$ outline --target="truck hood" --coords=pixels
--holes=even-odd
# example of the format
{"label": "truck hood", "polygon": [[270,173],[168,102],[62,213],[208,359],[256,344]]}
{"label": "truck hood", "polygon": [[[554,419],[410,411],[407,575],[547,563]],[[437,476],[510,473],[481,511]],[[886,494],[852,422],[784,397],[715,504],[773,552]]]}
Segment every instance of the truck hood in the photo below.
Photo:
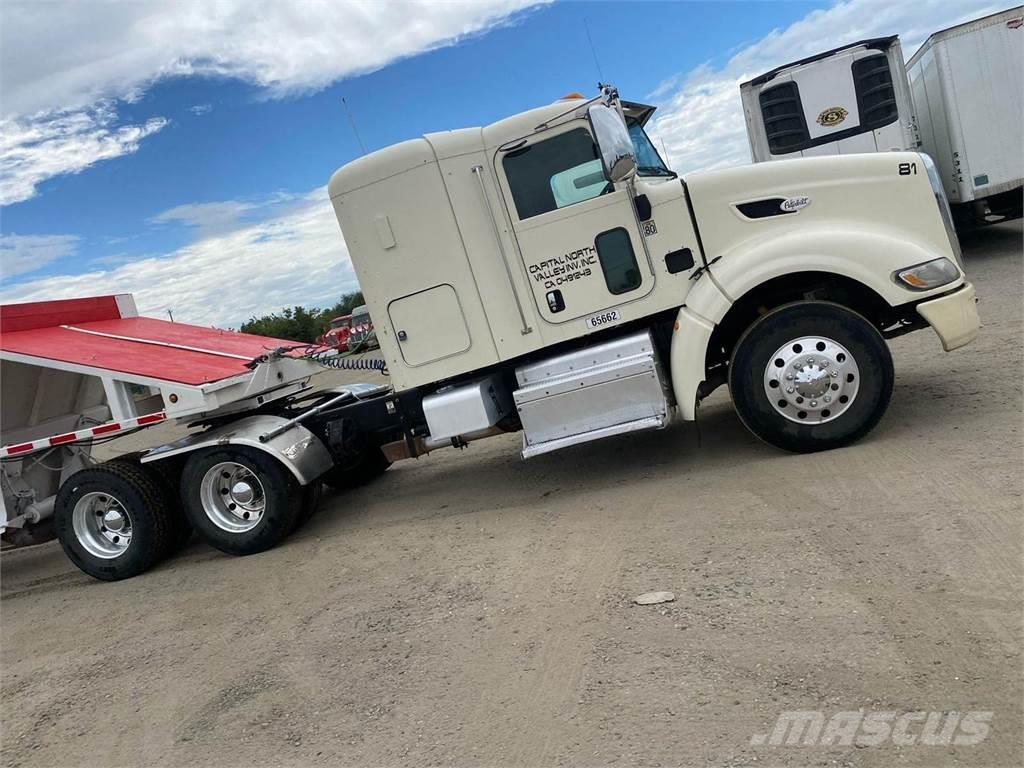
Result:
{"label": "truck hood", "polygon": [[716,171],[688,174],[684,178],[708,261],[747,249],[767,238],[826,231],[835,232],[866,231],[912,241],[926,251],[951,255],[950,245],[922,159],[916,152],[890,152],[776,161]]}

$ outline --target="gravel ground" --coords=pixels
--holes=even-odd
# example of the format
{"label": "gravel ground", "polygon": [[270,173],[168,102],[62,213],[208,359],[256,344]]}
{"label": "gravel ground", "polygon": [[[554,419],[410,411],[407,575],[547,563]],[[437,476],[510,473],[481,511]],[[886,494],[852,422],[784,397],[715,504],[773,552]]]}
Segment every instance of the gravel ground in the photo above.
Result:
{"label": "gravel ground", "polygon": [[[106,585],[79,574],[53,543],[2,555],[2,760],[7,766],[532,765],[1022,765],[1022,231],[1015,223],[991,228],[965,240],[969,271],[979,290],[984,328],[977,342],[947,356],[927,330],[894,341],[898,383],[890,412],[869,438],[845,450],[806,456],[785,455],[761,444],[742,428],[723,390],[704,403],[700,423],[591,444],[521,462],[516,435],[396,465],[372,486],[326,499],[311,523],[277,550],[236,560],[194,541],[181,555],[136,579]],[[892,712],[992,712],[988,736],[978,744],[779,745],[755,744],[789,710]],[[662,588],[676,593],[676,602],[637,607],[633,596]]]}

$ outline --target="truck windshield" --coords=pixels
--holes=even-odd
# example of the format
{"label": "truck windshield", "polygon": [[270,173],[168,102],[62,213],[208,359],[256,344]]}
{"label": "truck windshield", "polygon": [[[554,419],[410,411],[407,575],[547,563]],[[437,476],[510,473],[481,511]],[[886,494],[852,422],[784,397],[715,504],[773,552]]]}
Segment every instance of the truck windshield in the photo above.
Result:
{"label": "truck windshield", "polygon": [[641,125],[631,119],[629,123],[629,132],[637,159],[637,175],[642,176],[674,176],[673,172],[669,170],[663,161]]}

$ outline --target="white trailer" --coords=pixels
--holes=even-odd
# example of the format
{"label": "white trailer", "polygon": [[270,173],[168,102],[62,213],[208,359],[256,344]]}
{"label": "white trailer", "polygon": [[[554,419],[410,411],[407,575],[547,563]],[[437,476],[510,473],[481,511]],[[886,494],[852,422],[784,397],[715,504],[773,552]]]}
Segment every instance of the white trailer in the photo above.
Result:
{"label": "white trailer", "polygon": [[1019,6],[934,33],[905,65],[899,39],[895,36],[863,40],[778,67],[740,85],[753,162],[815,156],[906,150],[921,151],[934,159],[959,229],[1021,217],[1024,179],[1024,6]]}
{"label": "white trailer", "polygon": [[947,195],[957,218],[965,223],[985,223],[1022,216],[1022,188],[1024,184],[1024,6],[1017,7],[937,32],[930,36],[907,64],[911,94],[920,132],[920,147],[935,160]]}
{"label": "white trailer", "polygon": [[890,36],[859,41],[778,67],[742,84],[740,89],[753,162],[806,157],[910,149],[915,148],[917,137],[902,51],[898,37]]}

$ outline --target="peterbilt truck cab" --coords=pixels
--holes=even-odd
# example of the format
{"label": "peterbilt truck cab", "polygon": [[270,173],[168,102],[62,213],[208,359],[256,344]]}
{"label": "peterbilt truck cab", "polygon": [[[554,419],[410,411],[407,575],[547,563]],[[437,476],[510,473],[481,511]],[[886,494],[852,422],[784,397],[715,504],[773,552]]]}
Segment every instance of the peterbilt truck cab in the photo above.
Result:
{"label": "peterbilt truck cab", "polygon": [[358,158],[333,174],[328,190],[372,316],[395,394],[387,412],[402,414],[400,430],[380,426],[375,439],[390,460],[521,428],[524,458],[613,434],[666,426],[672,418],[693,421],[702,398],[726,383],[742,421],[757,437],[784,450],[809,451],[838,447],[864,435],[881,419],[892,393],[894,372],[886,339],[930,326],[947,352],[971,342],[979,328],[974,289],[967,281],[944,193],[928,156],[899,152],[800,159],[679,176],[668,167],[644,131],[655,107],[620,99],[614,87],[602,85],[596,98],[572,96],[485,126],[429,134]]}

